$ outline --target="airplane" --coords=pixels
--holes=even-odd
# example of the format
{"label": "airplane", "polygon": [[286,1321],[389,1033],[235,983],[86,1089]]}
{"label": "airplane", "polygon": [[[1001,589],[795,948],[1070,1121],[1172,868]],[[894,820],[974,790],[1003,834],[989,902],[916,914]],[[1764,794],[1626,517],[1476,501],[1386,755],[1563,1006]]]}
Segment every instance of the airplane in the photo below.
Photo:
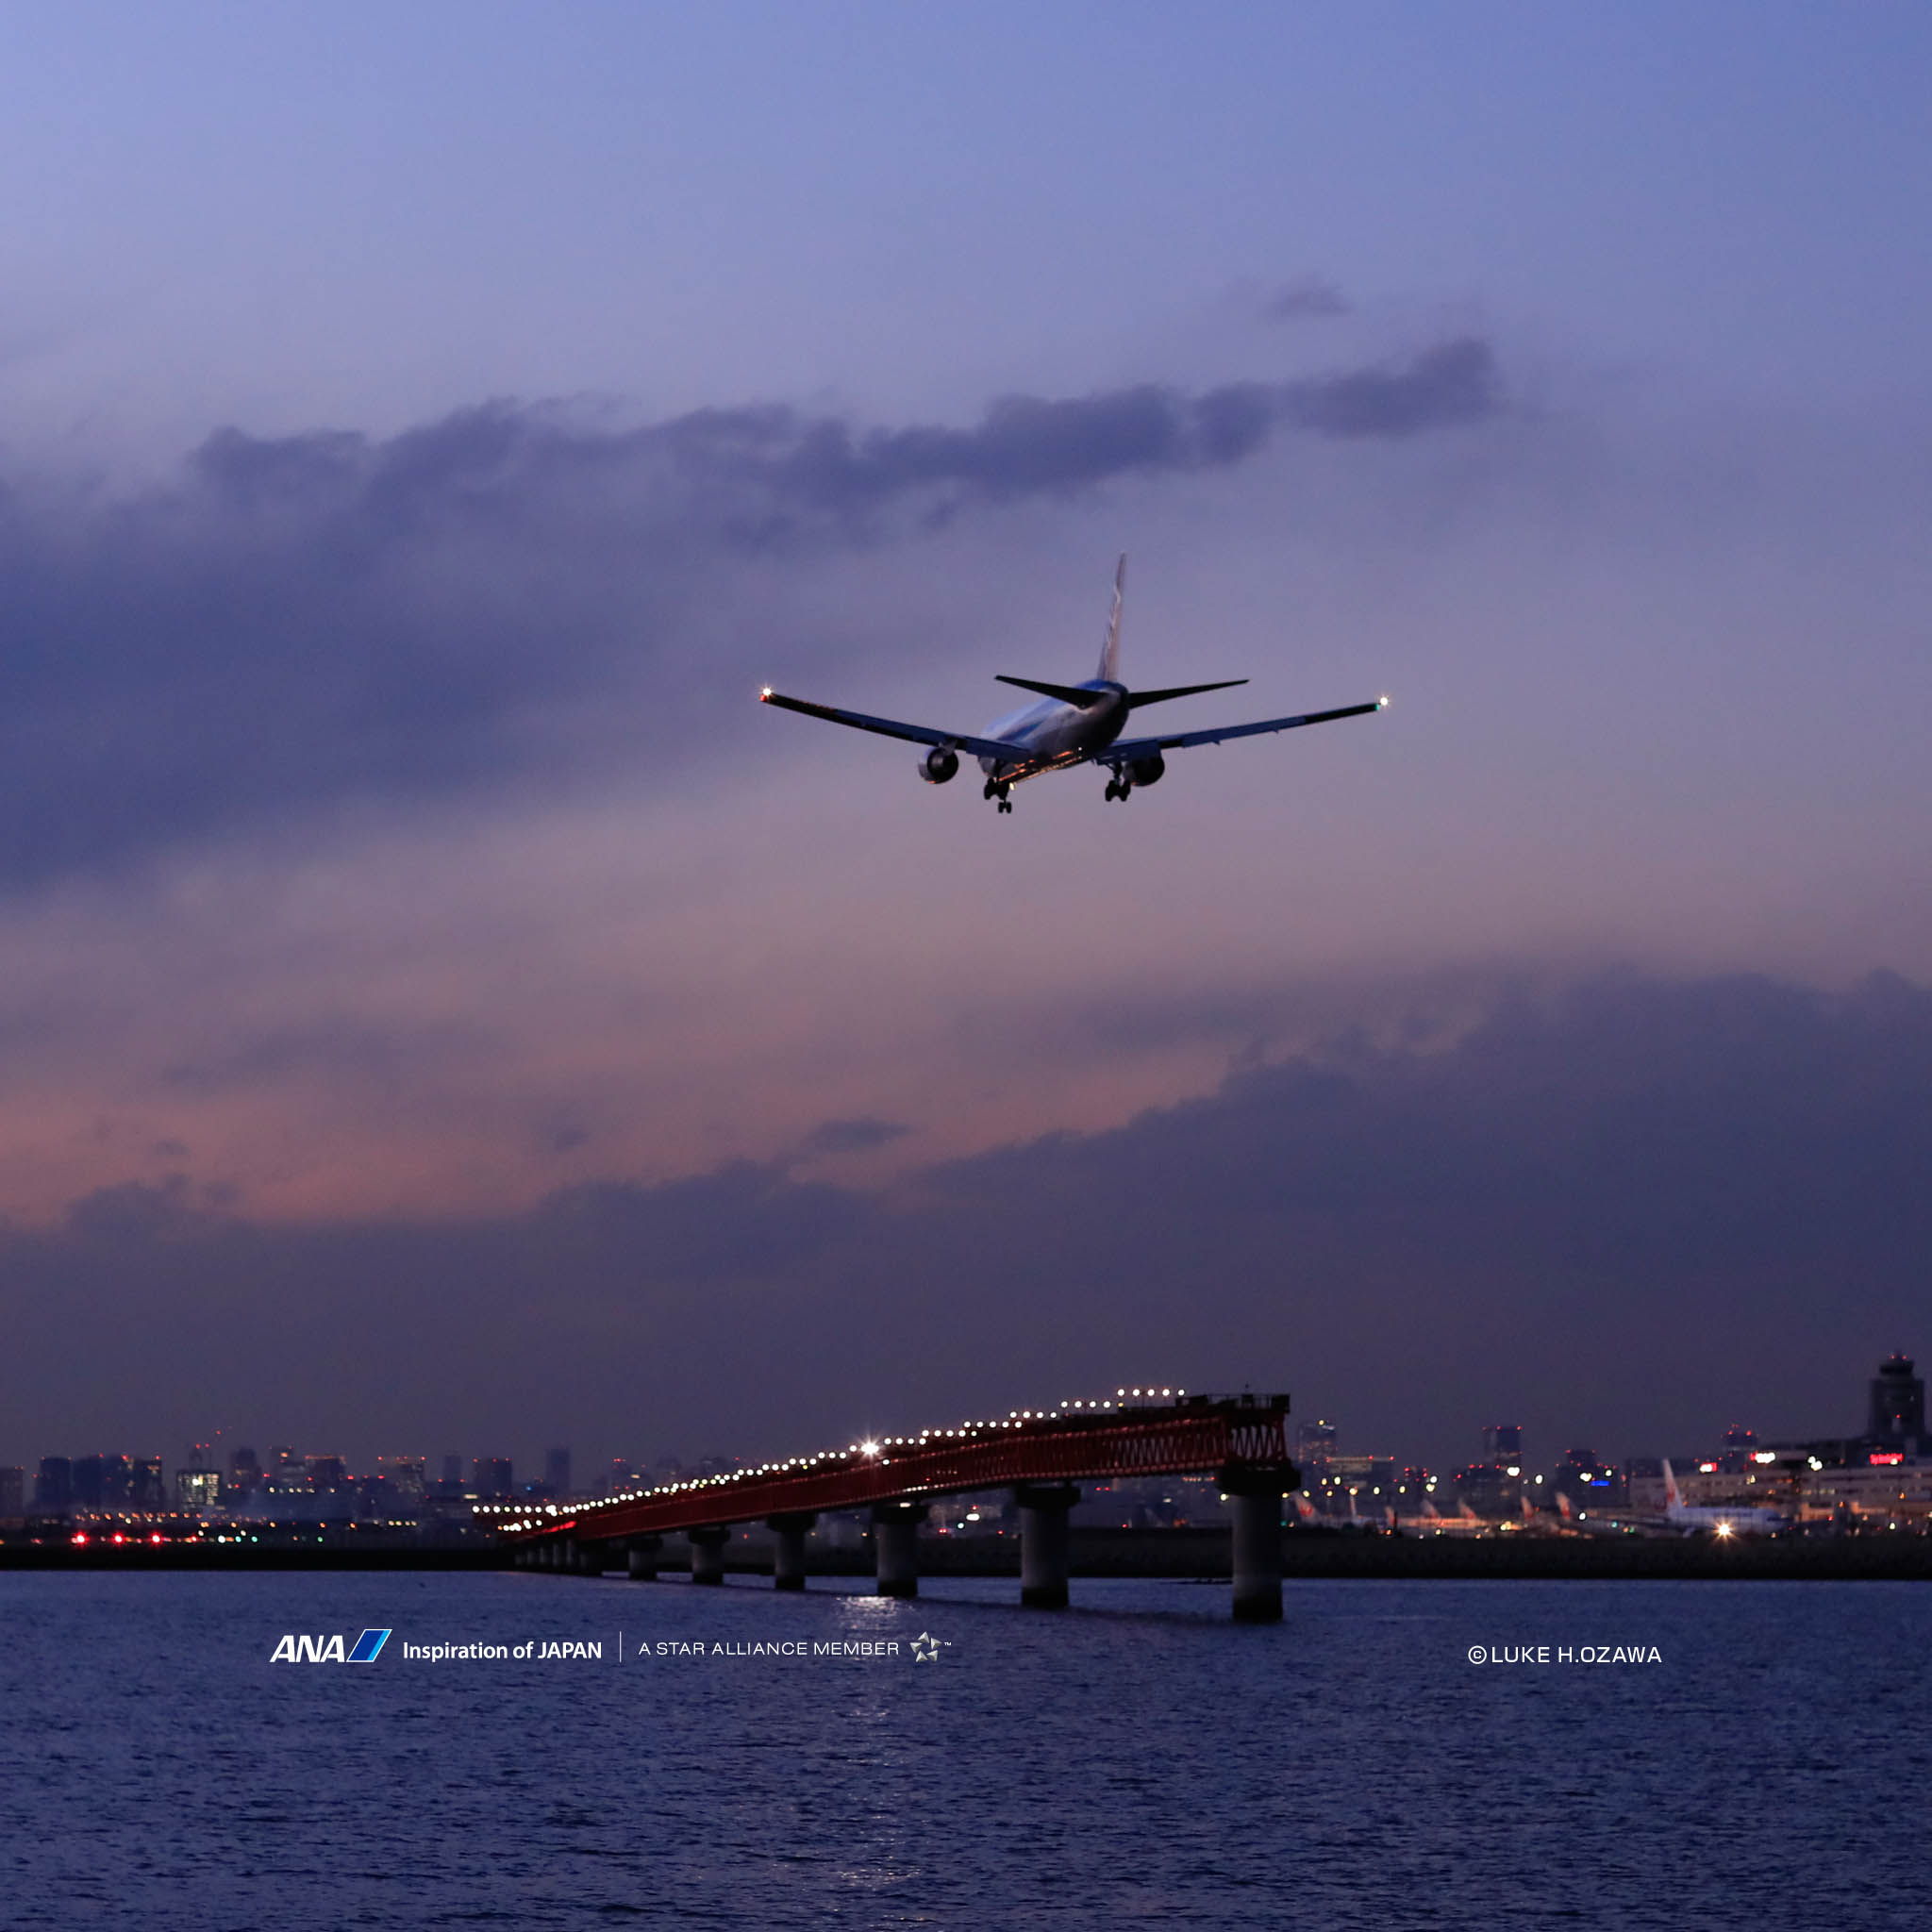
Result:
{"label": "airplane", "polygon": [[1112,608],[1095,677],[1073,686],[999,674],[995,679],[1039,694],[1035,702],[994,722],[977,736],[874,717],[779,694],[767,685],[760,691],[761,703],[930,747],[917,767],[922,779],[939,786],[957,775],[962,751],[976,758],[985,778],[983,794],[1002,814],[1011,812],[1011,787],[1044,773],[1084,764],[1107,765],[1112,774],[1104,793],[1108,802],[1125,801],[1136,788],[1156,784],[1164,774],[1166,752],[1378,712],[1388,707],[1389,697],[1333,709],[1205,730],[1130,738],[1121,736],[1132,712],[1168,700],[1246,684],[1246,678],[1135,692],[1118,679],[1118,661],[1126,558],[1122,555],[1115,577]]}
{"label": "airplane", "polygon": [[1790,1514],[1770,1507],[1740,1505],[1686,1505],[1669,1459],[1662,1462],[1666,1502],[1662,1514],[1592,1506],[1589,1511],[1575,1510],[1569,1497],[1558,1491],[1558,1506],[1565,1521],[1594,1533],[1694,1534],[1707,1531],[1723,1541],[1745,1534],[1774,1534],[1791,1526]]}
{"label": "airplane", "polygon": [[1770,1534],[1790,1526],[1790,1517],[1784,1512],[1767,1507],[1718,1505],[1690,1506],[1684,1503],[1669,1458],[1662,1462],[1666,1499],[1664,1521],[1669,1526],[1690,1532],[1707,1528],[1724,1541],[1740,1534]]}

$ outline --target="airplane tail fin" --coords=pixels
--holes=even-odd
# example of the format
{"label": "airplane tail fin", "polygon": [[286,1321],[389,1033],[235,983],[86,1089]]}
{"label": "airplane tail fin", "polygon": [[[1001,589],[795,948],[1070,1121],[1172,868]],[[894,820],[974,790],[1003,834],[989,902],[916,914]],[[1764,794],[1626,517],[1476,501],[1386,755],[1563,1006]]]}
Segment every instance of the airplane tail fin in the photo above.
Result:
{"label": "airplane tail fin", "polygon": [[1123,552],[1118,563],[1110,615],[1096,675],[1096,678],[1118,683],[1118,654],[1123,608],[1126,555]]}
{"label": "airplane tail fin", "polygon": [[1662,1463],[1662,1470],[1665,1485],[1665,1493],[1667,1508],[1674,1510],[1682,1506],[1682,1497],[1670,1461],[1667,1457]]}

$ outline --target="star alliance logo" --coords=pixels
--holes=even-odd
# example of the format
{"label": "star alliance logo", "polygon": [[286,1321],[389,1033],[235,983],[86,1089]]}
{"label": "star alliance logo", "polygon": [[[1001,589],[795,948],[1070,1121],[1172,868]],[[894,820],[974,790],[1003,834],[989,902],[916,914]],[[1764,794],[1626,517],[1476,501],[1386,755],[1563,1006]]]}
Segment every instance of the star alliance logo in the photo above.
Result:
{"label": "star alliance logo", "polygon": [[915,1663],[929,1663],[936,1661],[941,1645],[941,1641],[923,1631],[911,1643],[910,1647]]}

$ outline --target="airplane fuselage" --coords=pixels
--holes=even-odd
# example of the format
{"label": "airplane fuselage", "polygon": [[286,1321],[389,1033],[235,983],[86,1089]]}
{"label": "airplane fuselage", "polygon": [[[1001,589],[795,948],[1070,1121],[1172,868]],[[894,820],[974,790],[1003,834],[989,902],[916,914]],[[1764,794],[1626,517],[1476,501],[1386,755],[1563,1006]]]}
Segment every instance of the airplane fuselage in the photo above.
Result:
{"label": "airplane fuselage", "polygon": [[982,737],[1023,747],[1026,756],[1017,760],[982,756],[977,762],[988,777],[1012,783],[1044,772],[1095,758],[1119,738],[1129,715],[1128,692],[1124,685],[1095,679],[1076,688],[1096,693],[1096,702],[1086,708],[1045,697],[991,723]]}

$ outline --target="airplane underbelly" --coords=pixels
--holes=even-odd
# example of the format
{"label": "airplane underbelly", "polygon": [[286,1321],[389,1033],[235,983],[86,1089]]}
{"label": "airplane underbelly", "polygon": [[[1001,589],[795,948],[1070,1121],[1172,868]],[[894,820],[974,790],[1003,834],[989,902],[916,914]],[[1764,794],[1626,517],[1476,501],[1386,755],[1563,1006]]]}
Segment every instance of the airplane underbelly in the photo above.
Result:
{"label": "airplane underbelly", "polygon": [[1116,711],[1099,719],[1068,707],[1054,707],[1061,714],[1027,723],[1023,730],[1013,730],[1013,721],[1001,721],[1008,728],[988,726],[987,736],[1004,738],[1024,747],[1024,758],[1014,762],[981,757],[979,766],[990,777],[997,773],[1014,781],[1084,758],[1108,745],[1118,735],[1124,718]]}

